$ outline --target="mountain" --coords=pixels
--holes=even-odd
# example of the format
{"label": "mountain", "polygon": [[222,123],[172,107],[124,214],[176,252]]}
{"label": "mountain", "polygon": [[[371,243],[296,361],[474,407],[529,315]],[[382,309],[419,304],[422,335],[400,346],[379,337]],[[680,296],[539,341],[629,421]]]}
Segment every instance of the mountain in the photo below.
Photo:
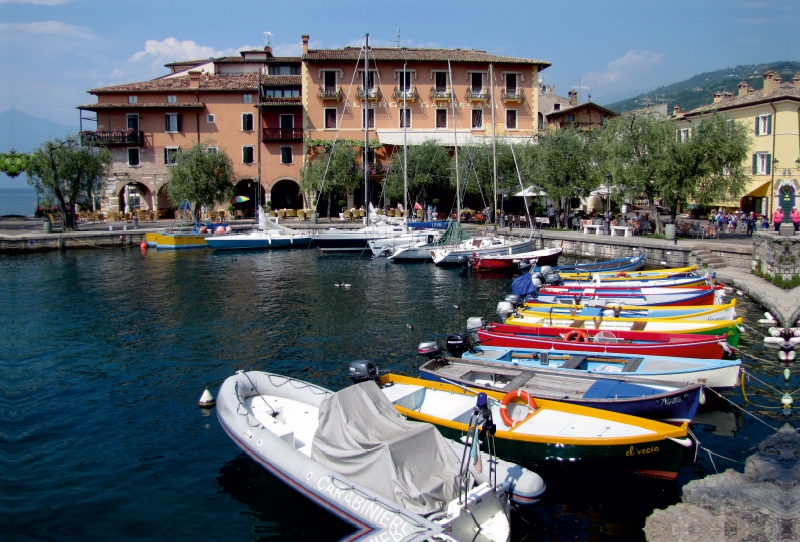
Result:
{"label": "mountain", "polygon": [[645,107],[657,103],[667,103],[670,115],[674,105],[678,105],[685,111],[694,109],[702,105],[713,102],[713,94],[718,91],[729,91],[736,95],[738,83],[744,81],[757,90],[763,89],[763,81],[762,74],[770,70],[774,70],[782,77],[783,81],[791,81],[793,76],[800,71],[800,62],[785,61],[762,64],[739,65],[734,68],[728,68],[700,74],[680,82],[658,88],[651,92],[641,94],[635,97],[605,105],[609,109],[619,113]]}
{"label": "mountain", "polygon": [[78,126],[65,125],[30,115],[16,109],[10,109],[0,113],[0,152],[9,152],[13,147],[16,151],[28,153],[34,150],[47,140],[53,137],[63,137],[71,133],[78,133]]}

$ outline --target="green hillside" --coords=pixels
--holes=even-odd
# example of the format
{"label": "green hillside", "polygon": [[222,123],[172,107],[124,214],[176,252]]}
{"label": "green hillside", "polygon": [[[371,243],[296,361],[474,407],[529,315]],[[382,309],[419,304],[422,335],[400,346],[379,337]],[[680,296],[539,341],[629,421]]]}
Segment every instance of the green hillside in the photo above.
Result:
{"label": "green hillside", "polygon": [[781,75],[783,81],[791,81],[793,76],[800,71],[800,62],[781,61],[764,64],[741,65],[734,68],[728,68],[700,74],[686,80],[659,88],[632,98],[605,105],[609,109],[620,113],[645,107],[653,104],[667,102],[670,115],[675,104],[679,105],[683,111],[690,110],[713,101],[713,94],[718,91],[729,91],[737,94],[737,85],[744,80],[752,87],[759,90],[763,87],[763,81],[762,74],[770,70],[774,70]]}

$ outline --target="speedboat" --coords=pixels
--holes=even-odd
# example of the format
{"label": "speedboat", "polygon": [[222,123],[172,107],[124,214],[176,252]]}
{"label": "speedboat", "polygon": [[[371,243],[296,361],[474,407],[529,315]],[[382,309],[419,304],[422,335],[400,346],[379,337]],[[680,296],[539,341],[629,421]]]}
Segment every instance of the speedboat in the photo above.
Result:
{"label": "speedboat", "polygon": [[289,248],[307,248],[311,242],[311,236],[307,233],[301,232],[281,226],[277,222],[273,222],[263,213],[259,214],[259,229],[248,233],[222,235],[206,238],[206,244],[213,249],[266,249]]}
{"label": "speedboat", "polygon": [[475,435],[487,440],[486,423],[472,425],[472,432],[465,431],[465,443],[445,440],[431,424],[407,421],[394,408],[370,378],[336,393],[301,380],[266,372],[240,372],[224,380],[217,397],[217,412],[221,425],[230,438],[256,462],[299,493],[360,529],[350,540],[400,540],[419,541],[432,538],[448,541],[479,541],[506,540],[509,535],[509,500],[519,504],[535,504],[545,489],[543,480],[533,472],[485,453],[477,453],[482,445]]}

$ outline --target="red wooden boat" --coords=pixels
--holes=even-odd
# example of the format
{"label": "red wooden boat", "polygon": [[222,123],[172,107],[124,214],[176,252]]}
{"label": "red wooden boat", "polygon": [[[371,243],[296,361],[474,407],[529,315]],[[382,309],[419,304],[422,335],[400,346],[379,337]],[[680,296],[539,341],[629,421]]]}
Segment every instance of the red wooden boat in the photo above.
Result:
{"label": "red wooden boat", "polygon": [[557,327],[519,326],[495,323],[491,323],[476,331],[481,345],[497,347],[516,348],[528,348],[599,353],[610,353],[716,359],[721,359],[727,348],[726,336],[675,334],[639,331],[601,330],[586,329],[576,330],[571,328]]}
{"label": "red wooden boat", "polygon": [[535,265],[540,266],[550,265],[551,266],[557,265],[558,259],[562,252],[563,248],[559,247],[514,254],[494,255],[487,255],[483,256],[477,255],[472,257],[472,265],[474,270],[479,271],[499,271],[504,270],[513,271],[519,269],[519,263],[523,261],[531,262]]}

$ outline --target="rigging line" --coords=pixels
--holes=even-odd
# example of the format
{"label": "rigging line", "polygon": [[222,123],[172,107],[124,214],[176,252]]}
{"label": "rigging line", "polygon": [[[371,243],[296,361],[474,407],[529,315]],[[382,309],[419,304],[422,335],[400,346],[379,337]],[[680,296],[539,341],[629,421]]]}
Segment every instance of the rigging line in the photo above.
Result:
{"label": "rigging line", "polygon": [[707,390],[712,392],[721,398],[737,408],[743,412],[751,416],[758,421],[762,423],[773,430],[773,431],[778,432],[778,429],[770,425],[763,420],[762,421],[759,417],[748,411],[739,405],[731,401],[730,400],[714,390],[713,388],[706,388]]}
{"label": "rigging line", "polygon": [[782,362],[776,362],[759,357],[735,347],[728,345],[732,350],[740,353],[744,356],[748,357],[751,359],[755,360],[771,365],[778,367],[783,367]]}
{"label": "rigging line", "polygon": [[779,390],[776,388],[754,376],[749,372],[748,372],[743,369],[742,368],[742,373],[746,374],[748,377],[753,379],[759,382],[765,386],[771,389],[777,393],[783,395],[787,393],[786,391]]}

